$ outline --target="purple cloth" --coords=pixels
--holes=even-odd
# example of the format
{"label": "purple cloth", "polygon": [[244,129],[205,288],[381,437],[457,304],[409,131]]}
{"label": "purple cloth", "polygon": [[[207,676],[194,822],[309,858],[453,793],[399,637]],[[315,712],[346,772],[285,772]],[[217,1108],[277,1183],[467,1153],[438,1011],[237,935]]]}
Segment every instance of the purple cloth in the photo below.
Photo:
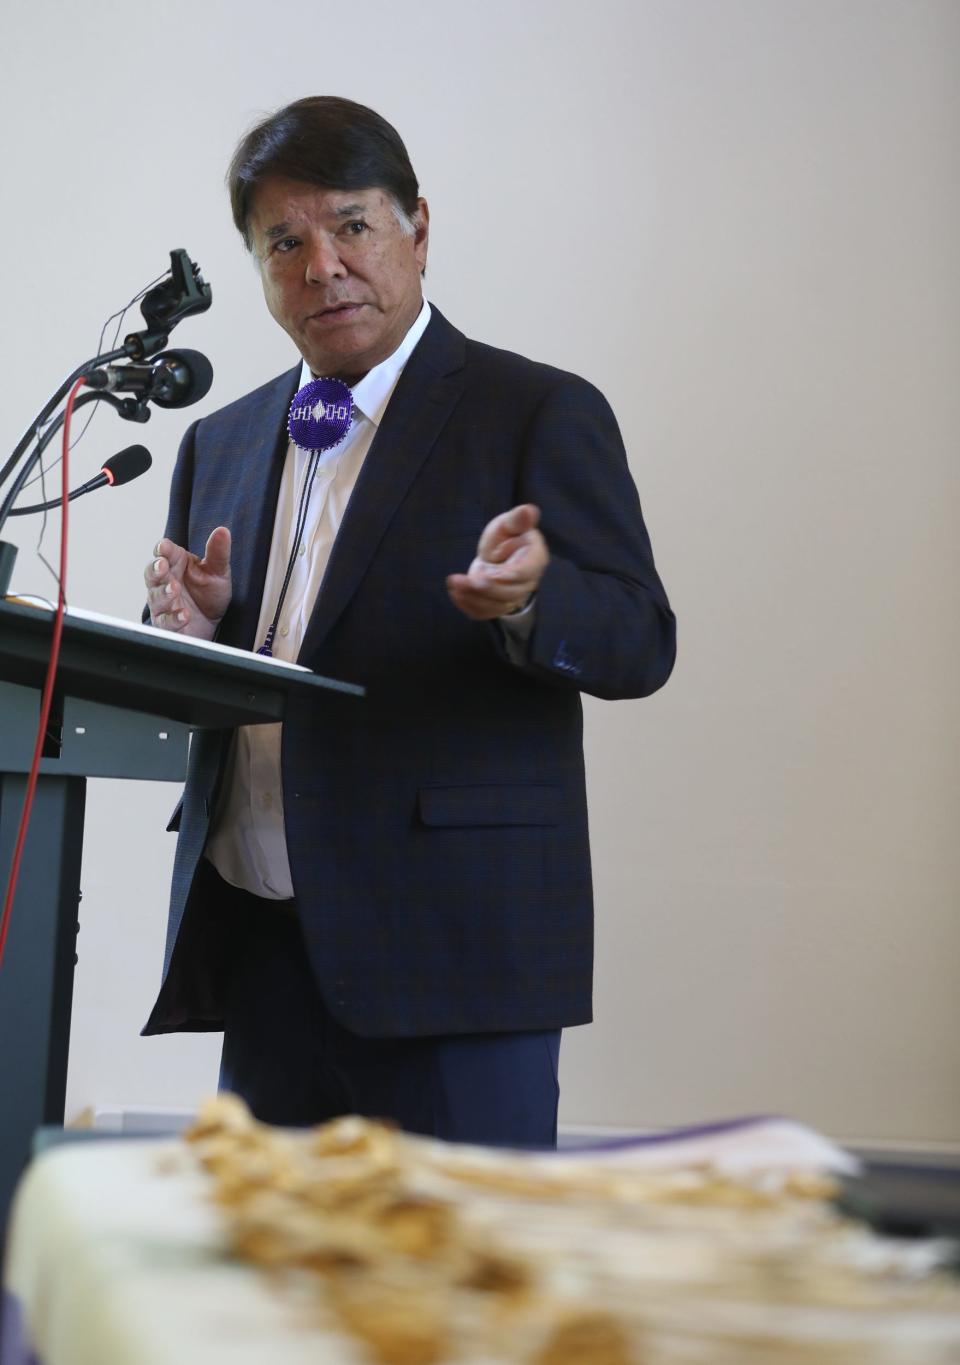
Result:
{"label": "purple cloth", "polygon": [[26,1329],[21,1302],[12,1294],[4,1288],[0,1305],[0,1365],[41,1365],[39,1358],[30,1348],[26,1335]]}

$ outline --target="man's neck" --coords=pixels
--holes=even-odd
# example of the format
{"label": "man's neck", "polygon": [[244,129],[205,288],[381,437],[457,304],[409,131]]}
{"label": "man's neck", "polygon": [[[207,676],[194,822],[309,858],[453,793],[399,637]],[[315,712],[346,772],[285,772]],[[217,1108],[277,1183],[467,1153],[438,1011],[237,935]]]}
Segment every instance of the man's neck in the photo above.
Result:
{"label": "man's neck", "polygon": [[363,380],[370,371],[369,369],[361,371],[338,371],[332,374],[322,376],[318,374],[311,369],[311,374],[314,379],[323,377],[336,379],[342,382],[351,388]]}

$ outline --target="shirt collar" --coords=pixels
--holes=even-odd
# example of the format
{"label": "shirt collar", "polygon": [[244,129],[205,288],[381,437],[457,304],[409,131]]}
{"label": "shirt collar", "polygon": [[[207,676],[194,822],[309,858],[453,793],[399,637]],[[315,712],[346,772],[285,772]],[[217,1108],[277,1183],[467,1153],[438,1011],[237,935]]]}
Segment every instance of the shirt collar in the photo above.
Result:
{"label": "shirt collar", "polygon": [[[428,301],[424,299],[420,312],[396,350],[366,374],[352,389],[353,401],[358,412],[370,420],[374,426],[379,426],[392,393],[407,362],[430,321],[431,309]],[[313,375],[305,360],[301,367],[300,388],[312,381]]]}

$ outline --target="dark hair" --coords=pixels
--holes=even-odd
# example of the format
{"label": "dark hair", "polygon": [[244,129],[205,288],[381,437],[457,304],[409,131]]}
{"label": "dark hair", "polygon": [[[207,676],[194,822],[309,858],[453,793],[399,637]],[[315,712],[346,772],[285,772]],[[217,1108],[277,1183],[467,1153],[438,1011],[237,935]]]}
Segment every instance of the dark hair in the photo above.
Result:
{"label": "dark hair", "polygon": [[248,132],[236,149],[226,176],[234,222],[249,249],[248,218],[252,191],[270,176],[282,176],[327,188],[348,190],[378,187],[388,191],[409,218],[416,212],[419,186],[404,144],[395,129],[372,109],[346,99],[332,96],[307,97],[282,108]]}

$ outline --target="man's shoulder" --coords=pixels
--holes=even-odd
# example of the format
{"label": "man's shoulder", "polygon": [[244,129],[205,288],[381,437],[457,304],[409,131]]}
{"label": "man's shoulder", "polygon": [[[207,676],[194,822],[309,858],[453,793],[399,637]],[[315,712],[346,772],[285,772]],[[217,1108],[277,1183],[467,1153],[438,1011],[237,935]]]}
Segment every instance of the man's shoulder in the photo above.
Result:
{"label": "man's shoulder", "polygon": [[552,388],[562,384],[586,382],[580,376],[552,365],[536,360],[522,354],[468,338],[466,342],[466,355],[467,363],[483,371],[491,377],[505,382],[538,388]]}
{"label": "man's shoulder", "polygon": [[595,397],[605,403],[601,393],[592,382],[573,372],[542,361],[535,360],[526,355],[463,336],[465,369],[470,387],[488,392],[493,388],[499,393],[529,402],[538,400],[555,391],[567,391]]}
{"label": "man's shoulder", "polygon": [[201,424],[207,432],[221,427],[228,428],[238,424],[247,426],[251,421],[261,418],[265,410],[282,409],[293,397],[299,380],[300,368],[299,364],[202,418]]}
{"label": "man's shoulder", "polygon": [[536,414],[580,414],[589,421],[606,423],[612,416],[608,400],[594,384],[576,373],[533,359],[521,354],[468,339],[465,352],[466,398],[469,403],[486,411],[491,420],[497,423],[507,421],[511,416],[521,423],[534,420]]}

